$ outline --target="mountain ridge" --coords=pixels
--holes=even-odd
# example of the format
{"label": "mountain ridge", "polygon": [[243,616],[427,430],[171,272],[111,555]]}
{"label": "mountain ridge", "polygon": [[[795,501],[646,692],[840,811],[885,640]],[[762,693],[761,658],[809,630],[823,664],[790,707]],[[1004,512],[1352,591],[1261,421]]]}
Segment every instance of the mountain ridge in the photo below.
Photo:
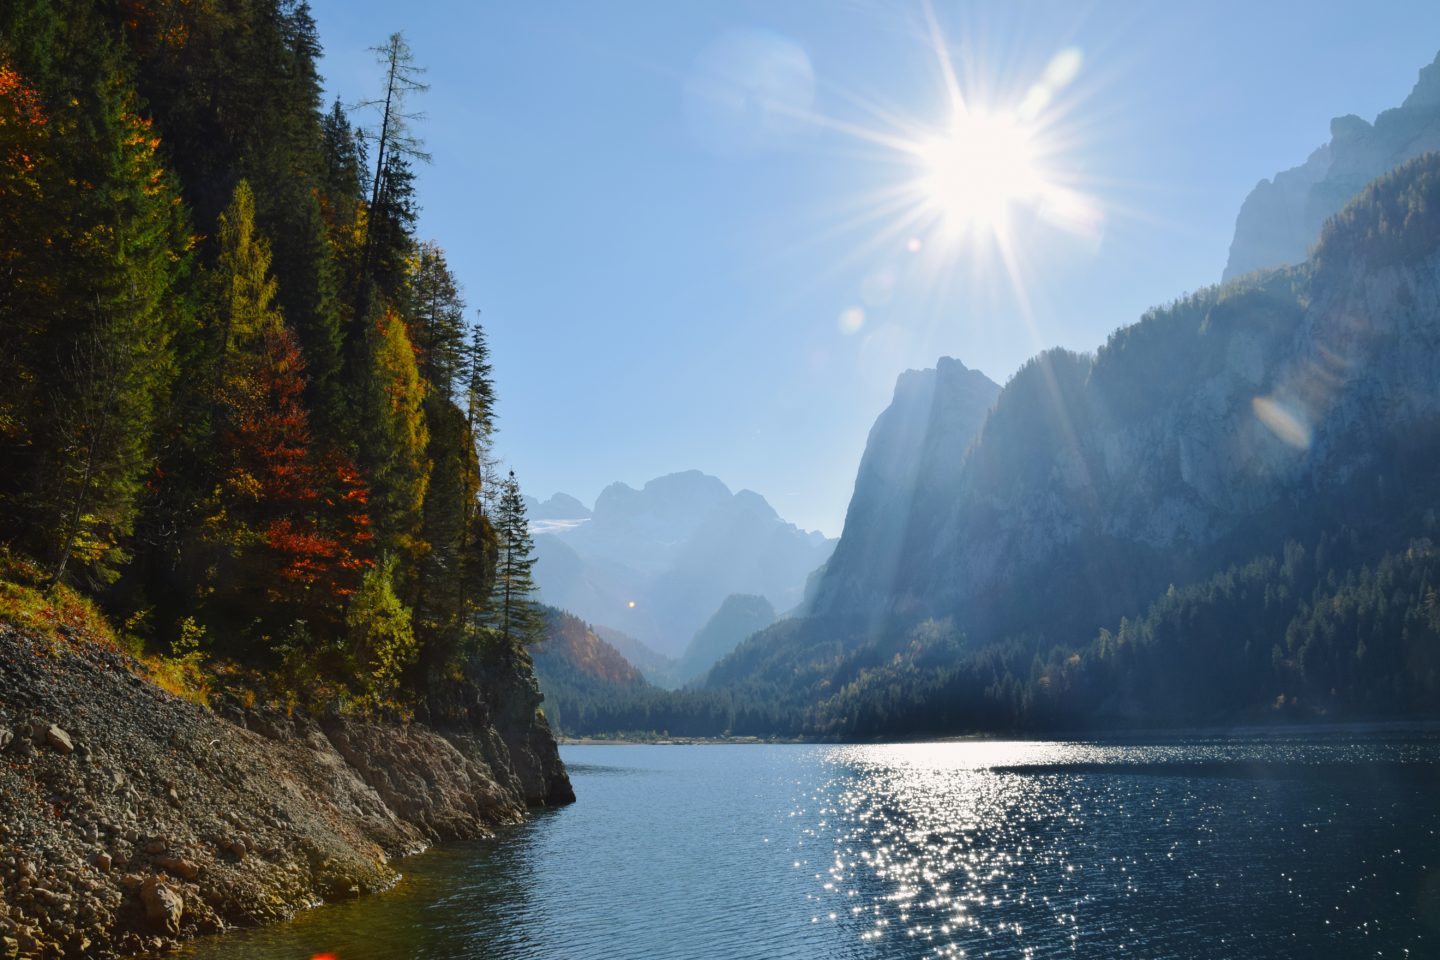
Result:
{"label": "mountain ridge", "polygon": [[[1005,385],[964,457],[918,477],[916,488],[943,491],[906,529],[894,571],[849,562],[837,546],[807,619],[781,622],[747,641],[706,675],[705,687],[736,697],[768,697],[792,704],[794,729],[827,735],[894,735],[901,716],[912,734],[1091,719],[1106,697],[1134,689],[1105,710],[1149,703],[1135,718],[1196,719],[1196,713],[1254,717],[1279,697],[1306,716],[1384,710],[1373,685],[1391,684],[1395,704],[1424,702],[1435,674],[1405,670],[1404,657],[1422,658],[1433,631],[1420,620],[1404,634],[1372,627],[1346,590],[1372,590],[1371,564],[1386,562],[1393,576],[1423,583],[1433,552],[1420,541],[1437,534],[1434,490],[1440,475],[1440,155],[1427,154],[1376,180],[1328,223],[1309,262],[1202,290],[1119,329],[1092,355],[1050,349],[1030,361]],[[1358,610],[1367,644],[1347,653],[1313,620],[1303,597],[1330,592],[1335,609]],[[1146,689],[1179,691],[1178,663],[1214,678],[1213,697],[1151,698]],[[1345,657],[1363,656],[1376,665],[1362,689],[1346,680]],[[1228,624],[1223,638],[1173,619],[1182,611]],[[1159,662],[1162,641],[1180,645]],[[1424,589],[1405,603],[1423,604]]]}
{"label": "mountain ridge", "polygon": [[1440,149],[1440,53],[1434,61],[1420,70],[1414,87],[1400,106],[1381,112],[1372,124],[1353,114],[1334,118],[1330,124],[1331,139],[1314,150],[1303,164],[1261,180],[1242,203],[1222,279],[1227,281],[1255,270],[1296,264],[1304,260],[1316,242],[1323,224],[1373,179],[1426,152]]}
{"label": "mountain ridge", "polygon": [[791,609],[802,601],[806,577],[828,557],[834,541],[783,520],[763,496],[747,489],[733,492],[719,479],[693,469],[652,479],[638,490],[623,483],[610,484],[599,494],[589,518],[552,518],[533,524],[538,558],[535,575],[542,599],[597,626],[620,631],[662,655],[676,657],[730,594],[760,594],[778,609]]}

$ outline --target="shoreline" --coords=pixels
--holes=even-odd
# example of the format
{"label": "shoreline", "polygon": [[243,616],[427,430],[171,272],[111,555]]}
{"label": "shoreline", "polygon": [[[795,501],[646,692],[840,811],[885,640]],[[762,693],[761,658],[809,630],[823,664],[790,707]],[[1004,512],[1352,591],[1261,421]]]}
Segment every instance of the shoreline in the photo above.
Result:
{"label": "shoreline", "polygon": [[107,957],[155,954],[197,937],[287,920],[306,908],[384,891],[398,878],[395,861],[445,842],[493,837],[505,825],[523,822],[530,808],[574,800],[558,752],[516,677],[496,677],[507,696],[476,690],[469,719],[447,726],[310,715],[224,703],[214,710],[171,695],[147,680],[129,656],[82,636],[55,637],[0,624],[0,957]]}
{"label": "shoreline", "polygon": [[1254,739],[1271,737],[1412,734],[1440,734],[1440,718],[1414,718],[1397,720],[1370,720],[1220,724],[1161,727],[980,733],[865,740],[769,737],[631,737],[578,737],[556,736],[559,746],[681,746],[782,745],[842,746],[980,742],[1137,741],[1163,741],[1171,739],[1210,739],[1221,738]]}

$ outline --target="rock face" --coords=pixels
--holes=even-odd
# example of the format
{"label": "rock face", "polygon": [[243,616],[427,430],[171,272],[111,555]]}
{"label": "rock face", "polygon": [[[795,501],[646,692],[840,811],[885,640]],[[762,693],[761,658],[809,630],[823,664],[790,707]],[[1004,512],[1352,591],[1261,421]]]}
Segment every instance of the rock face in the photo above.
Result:
{"label": "rock face", "polygon": [[[927,616],[951,617],[974,638],[1093,636],[1097,626],[1129,615],[1172,583],[1189,583],[1282,544],[1337,529],[1406,535],[1428,528],[1424,503],[1440,445],[1440,222],[1440,155],[1431,154],[1374,183],[1329,225],[1308,265],[1201,292],[1117,331],[1094,357],[1053,350],[1030,361],[1000,392],[973,448],[957,457],[970,432],[916,421],[927,400],[923,382],[902,383],[895,404],[875,429],[844,534],[817,591],[816,613],[910,625]],[[870,518],[901,515],[906,502],[912,506],[897,550]]]}
{"label": "rock face", "polygon": [[840,542],[818,581],[810,607],[816,612],[869,609],[885,604],[903,570],[902,555],[911,527],[925,527],[954,495],[953,481],[1001,389],[987,377],[952,358],[941,357],[934,369],[905,371],[898,379],[892,401],[872,426],[861,461]]}
{"label": "rock face", "polygon": [[552,737],[536,710],[540,695],[515,654],[499,655],[454,697],[454,710],[425,725],[314,718],[228,704],[213,712],[178,699],[143,681],[124,656],[82,640],[66,645],[0,623],[0,728],[39,730],[41,750],[29,736],[12,738],[0,757],[0,936],[13,938],[23,956],[104,956],[149,951],[175,939],[279,919],[317,901],[382,889],[396,877],[389,861],[438,840],[484,836],[522,818],[527,803],[560,803],[574,799]]}
{"label": "rock face", "polygon": [[1382,112],[1372,125],[1354,114],[1331,121],[1331,140],[1314,151],[1305,163],[1260,182],[1242,204],[1223,279],[1229,280],[1253,271],[1304,262],[1324,223],[1370,181],[1407,160],[1440,148],[1440,55],[1435,62],[1421,69],[1416,86],[1400,107]]}
{"label": "rock face", "polygon": [[589,517],[553,518],[535,524],[537,554],[536,579],[542,599],[597,626],[621,631],[663,655],[676,657],[730,593],[760,594],[779,610],[790,610],[802,600],[806,577],[828,557],[835,543],[818,533],[803,531],[782,519],[762,496],[748,490],[732,493],[720,480],[695,470],[651,480],[640,491],[619,482],[604,489]]}

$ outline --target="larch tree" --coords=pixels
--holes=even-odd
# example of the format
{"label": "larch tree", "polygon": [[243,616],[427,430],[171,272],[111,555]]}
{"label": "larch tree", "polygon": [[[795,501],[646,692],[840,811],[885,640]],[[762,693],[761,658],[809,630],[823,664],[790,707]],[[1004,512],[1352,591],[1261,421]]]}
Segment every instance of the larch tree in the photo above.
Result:
{"label": "larch tree", "polygon": [[210,541],[220,546],[213,589],[240,605],[264,599],[285,615],[337,608],[338,599],[353,592],[368,535],[364,484],[343,459],[316,457],[305,402],[304,361],[297,342],[274,301],[276,284],[269,272],[271,257],[267,243],[255,231],[253,194],[246,180],[239,182],[230,206],[220,217],[220,250],[214,275],[216,301],[214,333],[217,357],[215,462],[217,474],[207,526]]}
{"label": "larch tree", "polygon": [[401,316],[392,307],[376,308],[377,315],[367,329],[367,361],[362,388],[362,420],[361,441],[362,463],[372,480],[371,512],[380,549],[402,562],[398,575],[402,582],[427,548],[420,533],[429,474],[427,455],[429,437],[424,408],[426,384],[420,376],[414,350]]}

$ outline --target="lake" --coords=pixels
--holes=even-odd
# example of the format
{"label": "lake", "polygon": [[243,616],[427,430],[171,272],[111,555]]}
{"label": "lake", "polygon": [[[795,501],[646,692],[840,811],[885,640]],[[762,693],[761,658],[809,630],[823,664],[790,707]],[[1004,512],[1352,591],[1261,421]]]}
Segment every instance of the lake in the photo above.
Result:
{"label": "lake", "polygon": [[539,814],[491,841],[449,845],[403,862],[406,878],[389,893],[307,912],[289,924],[200,942],[190,954],[221,960],[291,960],[329,952],[341,960],[409,958],[705,958],[711,960],[812,958],[1091,957],[1195,958],[1440,957],[1440,737],[1411,735],[1194,739],[1145,743],[1025,741],[843,746],[790,745],[570,746],[562,749],[580,802]]}

